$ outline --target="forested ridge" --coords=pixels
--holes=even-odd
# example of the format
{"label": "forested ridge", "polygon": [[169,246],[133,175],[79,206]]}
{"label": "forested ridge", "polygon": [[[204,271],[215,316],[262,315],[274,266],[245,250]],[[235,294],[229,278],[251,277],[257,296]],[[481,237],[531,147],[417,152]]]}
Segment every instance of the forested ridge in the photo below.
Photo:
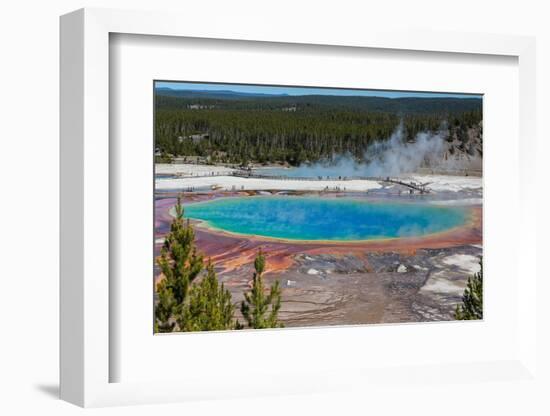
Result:
{"label": "forested ridge", "polygon": [[300,96],[239,94],[228,92],[181,91],[166,89],[157,89],[155,99],[155,142],[158,152],[165,156],[197,156],[209,157],[213,162],[242,163],[255,162],[259,163],[278,162],[293,165],[330,158],[334,155],[349,154],[360,160],[370,144],[375,141],[388,139],[402,121],[405,131],[405,140],[412,140],[420,131],[437,131],[443,126],[457,137],[466,137],[466,131],[474,125],[478,125],[482,118],[482,101],[478,98],[396,98],[311,95]]}

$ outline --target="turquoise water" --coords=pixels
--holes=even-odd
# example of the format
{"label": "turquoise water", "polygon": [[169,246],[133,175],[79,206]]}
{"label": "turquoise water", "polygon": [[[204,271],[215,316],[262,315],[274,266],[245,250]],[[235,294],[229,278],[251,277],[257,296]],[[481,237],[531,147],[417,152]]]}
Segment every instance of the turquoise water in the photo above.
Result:
{"label": "turquoise water", "polygon": [[349,198],[327,199],[311,197],[261,197],[224,198],[185,206],[185,217],[204,221],[214,228],[235,233],[293,240],[323,240],[344,241],[421,236],[446,230],[465,223],[467,214],[463,208],[416,203],[376,202]]}

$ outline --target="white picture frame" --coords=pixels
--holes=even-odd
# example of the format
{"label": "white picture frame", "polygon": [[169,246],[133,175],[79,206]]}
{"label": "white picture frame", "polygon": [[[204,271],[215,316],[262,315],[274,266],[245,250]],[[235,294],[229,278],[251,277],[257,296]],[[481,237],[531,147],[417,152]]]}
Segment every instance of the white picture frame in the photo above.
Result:
{"label": "white picture frame", "polygon": [[[516,353],[504,360],[461,363],[450,361],[434,366],[419,362],[414,373],[417,380],[451,377],[466,380],[467,376],[478,382],[488,379],[524,380],[536,377],[536,262],[534,246],[536,239],[535,194],[531,178],[535,171],[535,42],[533,38],[503,35],[384,31],[364,28],[329,34],[321,28],[304,31],[290,26],[283,31],[276,25],[240,27],[238,34],[228,21],[207,27],[177,14],[97,9],[82,9],[61,17],[61,261],[60,350],[61,398],[81,406],[102,406],[287,393],[316,392],[392,382],[406,378],[410,370],[391,368],[322,369],[318,372],[306,372],[270,374],[266,383],[243,379],[234,384],[197,377],[177,381],[111,382],[110,365],[119,358],[110,347],[110,311],[114,306],[110,297],[110,224],[110,171],[113,167],[109,155],[109,101],[110,87],[109,64],[109,36],[117,34],[214,39],[256,42],[276,42],[284,48],[284,44],[327,45],[337,48],[368,48],[432,52],[446,54],[497,55],[517,58],[519,70],[519,202],[517,259],[515,273],[522,269],[522,277],[517,294],[518,343]],[[276,332],[261,335],[274,337]]]}

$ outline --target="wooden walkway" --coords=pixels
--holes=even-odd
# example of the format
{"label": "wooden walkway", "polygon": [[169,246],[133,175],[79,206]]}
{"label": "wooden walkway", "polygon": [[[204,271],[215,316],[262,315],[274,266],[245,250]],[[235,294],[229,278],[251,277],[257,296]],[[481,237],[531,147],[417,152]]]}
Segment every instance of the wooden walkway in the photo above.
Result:
{"label": "wooden walkway", "polygon": [[365,180],[392,183],[406,187],[413,191],[416,191],[422,194],[429,193],[432,191],[427,187],[427,184],[421,184],[414,182],[407,182],[389,177],[370,177],[354,176],[350,177],[346,176],[330,177],[323,176],[311,177],[292,177],[281,175],[268,175],[242,170],[238,170],[231,172],[219,172],[213,171],[208,174],[203,174],[190,176],[180,175],[175,175],[184,178],[204,178],[213,177],[232,176],[244,178],[276,180],[289,181],[336,181],[359,180]]}
{"label": "wooden walkway", "polygon": [[429,193],[432,191],[425,185],[427,184],[418,184],[414,182],[405,182],[395,179],[389,178],[387,178],[383,181],[396,184],[404,186],[422,193],[420,194]]}

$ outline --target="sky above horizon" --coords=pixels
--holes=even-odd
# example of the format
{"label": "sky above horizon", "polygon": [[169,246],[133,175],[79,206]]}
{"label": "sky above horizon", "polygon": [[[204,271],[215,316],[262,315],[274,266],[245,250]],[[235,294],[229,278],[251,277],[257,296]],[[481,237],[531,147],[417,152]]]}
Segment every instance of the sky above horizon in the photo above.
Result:
{"label": "sky above horizon", "polygon": [[232,91],[242,93],[265,94],[286,94],[291,96],[304,95],[322,95],[345,96],[360,96],[394,98],[412,97],[433,98],[481,98],[483,95],[477,94],[443,93],[404,91],[374,90],[359,89],[321,88],[303,87],[271,86],[234,84],[201,83],[179,82],[155,81],[155,88],[170,88],[176,90],[226,91]]}

